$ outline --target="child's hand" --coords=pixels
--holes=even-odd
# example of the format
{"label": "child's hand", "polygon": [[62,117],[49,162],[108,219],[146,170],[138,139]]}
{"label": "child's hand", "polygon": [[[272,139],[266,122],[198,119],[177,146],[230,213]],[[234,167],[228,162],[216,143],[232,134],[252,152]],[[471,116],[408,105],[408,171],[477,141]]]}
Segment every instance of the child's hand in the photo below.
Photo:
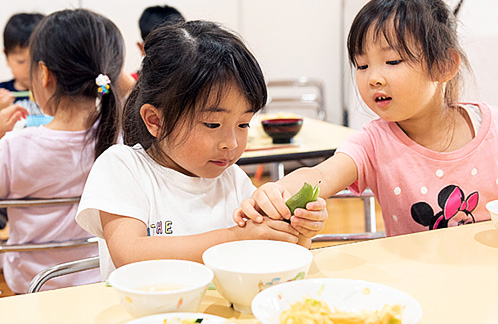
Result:
{"label": "child's hand", "polygon": [[7,107],[13,103],[15,99],[11,92],[3,88],[0,88],[0,109],[6,108]]}
{"label": "child's hand", "polygon": [[298,208],[294,211],[294,215],[290,218],[292,227],[298,231],[299,233],[308,238],[311,238],[320,232],[324,227],[328,217],[328,212],[326,208],[326,203],[324,199],[318,198],[316,201],[310,202],[306,205],[306,209]]}
{"label": "child's hand", "polygon": [[259,223],[263,221],[263,216],[267,216],[275,220],[290,219],[291,213],[285,203],[284,196],[290,196],[287,190],[278,184],[271,182],[262,185],[255,191],[251,197],[242,201],[240,208],[234,211],[233,218],[236,223],[240,226],[245,226],[244,218],[248,218]]}
{"label": "child's hand", "polygon": [[0,110],[0,138],[4,136],[7,131],[11,131],[16,123],[18,121],[22,118],[26,118],[28,112],[25,108],[15,104]]}
{"label": "child's hand", "polygon": [[251,239],[274,240],[283,241],[293,243],[297,243],[298,241],[299,232],[295,229],[288,223],[280,220],[274,220],[270,218],[265,216],[262,222],[258,223],[251,220],[248,220],[243,228],[237,226],[233,228],[240,232],[239,239]]}

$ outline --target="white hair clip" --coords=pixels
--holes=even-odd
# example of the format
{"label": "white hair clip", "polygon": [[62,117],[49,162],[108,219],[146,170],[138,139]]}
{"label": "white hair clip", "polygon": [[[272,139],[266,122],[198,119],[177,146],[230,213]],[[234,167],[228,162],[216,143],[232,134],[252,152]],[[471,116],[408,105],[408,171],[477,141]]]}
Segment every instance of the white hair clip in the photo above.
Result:
{"label": "white hair clip", "polygon": [[111,82],[111,81],[107,75],[103,74],[99,74],[95,81],[98,87],[98,90],[99,94],[104,95],[108,93],[110,88],[109,85]]}

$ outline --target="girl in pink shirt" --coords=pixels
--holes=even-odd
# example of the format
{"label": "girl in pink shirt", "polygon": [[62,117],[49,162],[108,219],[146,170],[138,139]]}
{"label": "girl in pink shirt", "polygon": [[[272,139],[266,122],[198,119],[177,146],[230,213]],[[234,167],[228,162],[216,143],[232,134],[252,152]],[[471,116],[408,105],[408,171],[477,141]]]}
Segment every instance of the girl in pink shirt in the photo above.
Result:
{"label": "girl in pink shirt", "polygon": [[[83,9],[57,11],[44,18],[35,30],[30,44],[31,78],[34,98],[45,114],[55,117],[47,125],[8,132],[0,141],[0,198],[18,199],[23,198],[56,198],[80,196],[94,159],[117,140],[120,101],[115,84],[122,69],[124,58],[124,44],[122,36],[117,27],[105,17]],[[77,204],[70,205],[17,208],[8,208],[9,224],[9,244],[25,244],[86,238],[91,236],[74,221]],[[5,279],[10,289],[16,293],[25,293],[28,285],[35,275],[46,268],[60,263],[98,255],[97,246],[84,247],[20,253],[15,252],[2,254]],[[95,282],[101,280],[97,269],[57,278],[44,284],[44,290]]]}
{"label": "girl in pink shirt", "polygon": [[[484,104],[458,103],[458,92],[461,66],[466,64],[465,56],[458,43],[455,18],[443,0],[398,1],[394,0],[371,0],[363,7],[354,20],[348,38],[349,61],[356,69],[356,83],[363,102],[380,118],[364,125],[364,130],[343,143],[334,156],[314,167],[298,169],[276,183],[269,183],[259,188],[250,199],[243,201],[241,210],[234,214],[234,219],[243,227],[245,217],[260,219],[260,210],[273,218],[290,218],[290,213],[283,199],[297,191],[305,181],[315,184],[320,182],[320,194],[324,199],[347,187],[359,195],[367,187],[372,189],[381,207],[387,235],[396,235],[483,221],[490,218],[485,208],[486,202],[498,198],[498,111]],[[312,208],[312,202],[307,207]]]}

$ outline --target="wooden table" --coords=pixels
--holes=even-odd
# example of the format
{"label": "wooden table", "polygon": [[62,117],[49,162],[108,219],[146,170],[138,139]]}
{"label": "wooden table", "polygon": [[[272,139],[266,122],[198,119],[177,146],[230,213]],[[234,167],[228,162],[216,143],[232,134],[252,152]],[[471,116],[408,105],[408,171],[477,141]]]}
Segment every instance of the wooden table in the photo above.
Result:
{"label": "wooden table", "polygon": [[[475,324],[494,324],[498,322],[498,230],[488,221],[481,223],[375,240],[329,247],[313,250],[314,259],[307,278],[326,277],[360,279],[384,284],[405,291],[418,300],[423,309],[422,324]],[[106,287],[104,283],[95,284],[11,297],[0,298],[0,323],[27,323],[31,324],[44,323],[50,324],[65,323],[99,323],[112,324],[123,323],[132,319],[121,305],[112,288]],[[198,311],[228,318],[238,323],[257,323],[252,315],[235,312],[215,290],[209,290],[203,300]]]}
{"label": "wooden table", "polygon": [[288,144],[273,144],[271,138],[263,131],[260,119],[256,116],[251,124],[248,139],[248,144],[246,150],[237,163],[241,165],[267,163],[291,161],[300,159],[321,158],[326,158],[332,156],[335,151],[344,140],[357,131],[350,128],[311,118],[304,118],[301,130],[293,139],[292,143]]}

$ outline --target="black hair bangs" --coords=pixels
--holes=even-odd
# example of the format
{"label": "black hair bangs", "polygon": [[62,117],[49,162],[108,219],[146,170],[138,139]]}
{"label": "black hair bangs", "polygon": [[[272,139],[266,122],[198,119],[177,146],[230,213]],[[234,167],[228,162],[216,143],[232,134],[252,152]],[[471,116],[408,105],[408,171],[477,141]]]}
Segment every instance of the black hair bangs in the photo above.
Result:
{"label": "black hair bangs", "polygon": [[367,37],[372,37],[374,42],[379,42],[382,37],[393,50],[397,51],[402,58],[414,62],[421,62],[421,56],[419,52],[419,46],[421,42],[419,35],[421,33],[420,29],[424,30],[423,24],[419,24],[417,20],[413,19],[416,15],[408,15],[407,1],[371,1],[360,11],[354,20],[351,27],[347,42],[348,55],[350,62],[353,66],[357,66],[356,58],[364,54],[366,47]]}

